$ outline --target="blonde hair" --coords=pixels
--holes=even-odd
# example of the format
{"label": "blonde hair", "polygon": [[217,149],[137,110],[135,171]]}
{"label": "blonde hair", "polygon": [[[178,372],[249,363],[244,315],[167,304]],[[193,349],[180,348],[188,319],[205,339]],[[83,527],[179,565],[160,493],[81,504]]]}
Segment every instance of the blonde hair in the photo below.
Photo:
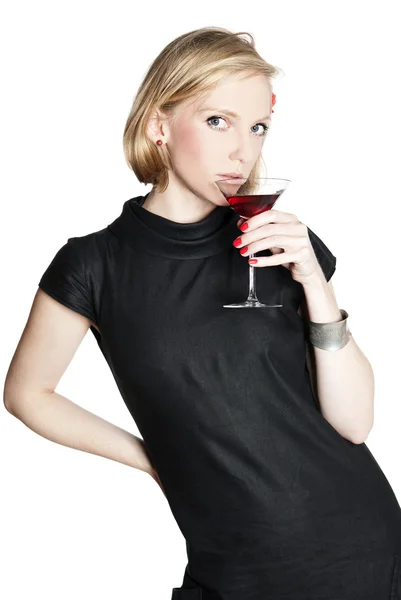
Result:
{"label": "blonde hair", "polygon": [[[134,99],[125,127],[123,137],[123,145],[125,160],[140,182],[153,184],[155,191],[164,192],[168,185],[168,170],[172,168],[171,157],[166,146],[166,157],[164,157],[157,146],[148,137],[146,132],[148,121],[156,108],[170,117],[181,102],[198,97],[215,88],[223,77],[244,72],[244,78],[261,74],[266,76],[270,85],[273,78],[282,73],[280,69],[268,63],[257,53],[253,36],[247,32],[234,33],[223,28],[213,27],[206,27],[185,33],[169,43],[154,60],[144,78]],[[248,180],[240,189],[245,193],[253,188],[252,179],[259,176],[262,159],[260,154],[251,172]],[[249,36],[251,41],[241,38],[241,34]]]}

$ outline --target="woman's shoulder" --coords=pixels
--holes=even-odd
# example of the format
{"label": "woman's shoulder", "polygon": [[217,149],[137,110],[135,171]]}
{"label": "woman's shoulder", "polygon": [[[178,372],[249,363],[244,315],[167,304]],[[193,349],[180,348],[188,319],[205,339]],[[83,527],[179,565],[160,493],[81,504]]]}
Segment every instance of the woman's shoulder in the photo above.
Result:
{"label": "woman's shoulder", "polygon": [[107,265],[111,263],[107,259],[117,242],[107,228],[85,234],[69,237],[63,244],[54,250],[50,250],[50,256],[41,275],[38,285],[41,289],[60,302],[88,317],[92,322],[97,323],[101,295],[104,288],[104,282],[107,282]]}
{"label": "woman's shoulder", "polygon": [[116,239],[108,227],[104,227],[104,228],[84,234],[68,237],[67,242],[73,251],[81,254],[82,258],[93,259],[97,259],[110,249],[117,248]]}

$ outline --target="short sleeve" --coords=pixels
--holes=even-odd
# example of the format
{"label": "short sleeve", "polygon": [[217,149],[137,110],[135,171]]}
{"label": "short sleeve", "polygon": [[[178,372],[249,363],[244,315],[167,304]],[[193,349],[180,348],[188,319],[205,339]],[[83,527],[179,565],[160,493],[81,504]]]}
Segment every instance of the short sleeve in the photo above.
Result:
{"label": "short sleeve", "polygon": [[308,234],[313,248],[318,261],[321,267],[327,281],[329,281],[336,269],[336,257],[329,249],[319,237],[308,227]]}
{"label": "short sleeve", "polygon": [[64,305],[88,318],[96,324],[96,319],[95,312],[87,280],[84,257],[82,253],[80,242],[81,238],[69,238],[67,242],[57,252],[40,279],[38,286],[49,295]]}

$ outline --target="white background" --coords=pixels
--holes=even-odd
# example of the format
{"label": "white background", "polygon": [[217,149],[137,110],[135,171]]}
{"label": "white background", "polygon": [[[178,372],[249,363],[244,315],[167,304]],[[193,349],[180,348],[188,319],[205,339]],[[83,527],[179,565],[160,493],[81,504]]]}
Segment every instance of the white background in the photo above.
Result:
{"label": "white background", "polygon": [[[165,45],[183,33],[203,26],[221,26],[234,31],[248,31],[255,36],[257,50],[266,59],[286,73],[273,87],[277,97],[272,126],[263,151],[268,174],[293,180],[277,208],[294,213],[317,233],[337,257],[337,270],[332,279],[340,308],[347,309],[353,337],[373,365],[376,380],[375,425],[366,442],[401,501],[400,436],[400,183],[399,179],[400,101],[399,71],[400,43],[397,2],[285,2],[204,2],[198,4],[113,2],[16,2],[2,7],[0,38],[2,62],[1,145],[2,372],[3,380],[27,319],[39,279],[57,250],[70,238],[101,229],[118,217],[126,200],[152,189],[139,183],[123,159],[122,134],[133,97],[148,67]],[[55,444],[31,431],[1,406],[0,434],[1,454],[1,559],[0,597],[9,600],[38,597],[42,600],[170,600],[172,588],[181,586],[186,561],[185,542],[161,490],[149,475],[121,464]],[[92,334],[88,332],[56,391],[115,424],[139,435]]]}

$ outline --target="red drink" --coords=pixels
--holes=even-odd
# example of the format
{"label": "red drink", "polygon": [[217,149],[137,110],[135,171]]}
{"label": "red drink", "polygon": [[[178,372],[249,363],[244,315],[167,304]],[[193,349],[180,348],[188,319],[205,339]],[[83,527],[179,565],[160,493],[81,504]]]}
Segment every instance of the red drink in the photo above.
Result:
{"label": "red drink", "polygon": [[271,209],[281,194],[285,190],[281,190],[277,193],[273,194],[265,194],[226,196],[226,200],[231,206],[241,217],[246,219]]}
{"label": "red drink", "polygon": [[[249,191],[245,188],[237,193],[239,189],[247,180],[246,178],[241,176],[236,178],[223,176],[225,177],[215,182],[228,204],[242,219],[247,220],[261,213],[271,210],[277,200],[286,189],[291,181],[287,179],[264,177],[256,177],[251,179],[251,185]],[[271,304],[259,301],[256,295],[255,284],[255,273],[258,269],[249,264],[249,287],[248,298],[243,302],[235,302],[223,305],[224,308],[281,308],[283,304]],[[251,252],[250,257],[255,256]],[[227,194],[227,189],[230,190]]]}

